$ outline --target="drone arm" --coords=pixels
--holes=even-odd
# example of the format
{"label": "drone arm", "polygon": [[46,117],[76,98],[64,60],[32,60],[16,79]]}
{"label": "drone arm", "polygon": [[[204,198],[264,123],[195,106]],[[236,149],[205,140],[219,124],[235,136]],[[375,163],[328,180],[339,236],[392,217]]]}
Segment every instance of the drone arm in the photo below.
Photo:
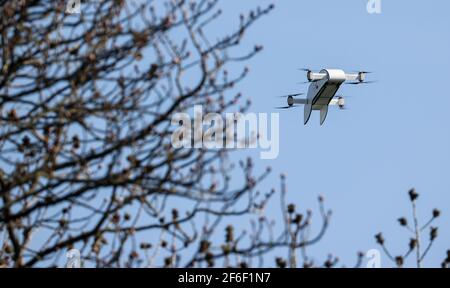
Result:
{"label": "drone arm", "polygon": [[369,72],[360,72],[356,73],[346,73],[346,81],[351,81],[364,82],[366,78],[366,74]]}
{"label": "drone arm", "polygon": [[314,72],[310,72],[308,78],[309,81],[316,81],[321,80],[327,77],[327,74],[325,73],[320,72],[318,73]]}
{"label": "drone arm", "polygon": [[346,73],[346,81],[359,81],[360,79],[361,78],[359,73]]}
{"label": "drone arm", "polygon": [[297,98],[293,99],[294,102],[292,103],[297,104],[307,104],[307,99],[298,99]]}
{"label": "drone arm", "polygon": [[332,99],[331,100],[329,104],[330,105],[335,106],[333,105],[338,105],[338,103],[339,99],[334,98]]}

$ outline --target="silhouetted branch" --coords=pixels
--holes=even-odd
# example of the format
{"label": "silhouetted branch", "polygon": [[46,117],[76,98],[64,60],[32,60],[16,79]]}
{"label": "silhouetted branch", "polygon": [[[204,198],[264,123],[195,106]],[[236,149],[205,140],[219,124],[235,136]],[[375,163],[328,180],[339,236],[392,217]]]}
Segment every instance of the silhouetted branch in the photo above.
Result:
{"label": "silhouetted branch", "polygon": [[381,233],[375,234],[376,241],[382,248],[390,260],[395,263],[398,267],[402,267],[406,259],[415,251],[416,253],[416,263],[417,269],[421,267],[423,261],[427,255],[431,248],[434,242],[437,237],[438,228],[434,227],[430,227],[429,241],[424,251],[422,253],[420,249],[421,239],[421,232],[426,228],[430,226],[433,221],[437,219],[440,215],[440,211],[437,209],[432,210],[432,216],[430,220],[425,223],[421,228],[417,214],[417,208],[416,204],[419,194],[412,188],[408,193],[410,201],[412,205],[412,210],[413,228],[409,228],[408,221],[404,216],[398,219],[400,226],[407,228],[409,232],[414,236],[410,239],[407,252],[400,256],[393,257],[389,250],[387,248],[385,244],[385,239]]}

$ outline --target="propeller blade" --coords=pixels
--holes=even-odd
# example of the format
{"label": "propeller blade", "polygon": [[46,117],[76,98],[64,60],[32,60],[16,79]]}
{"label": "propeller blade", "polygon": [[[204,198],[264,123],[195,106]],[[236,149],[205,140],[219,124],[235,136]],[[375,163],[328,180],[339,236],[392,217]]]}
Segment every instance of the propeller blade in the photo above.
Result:
{"label": "propeller blade", "polygon": [[304,93],[299,93],[295,94],[292,94],[280,96],[275,96],[279,98],[293,97],[297,96],[304,95]]}
{"label": "propeller blade", "polygon": [[368,84],[372,84],[378,82],[376,81],[364,81],[362,82],[347,82],[344,84],[349,85],[355,85]]}
{"label": "propeller blade", "polygon": [[287,106],[275,107],[275,109],[288,109],[296,107],[298,107],[298,105],[290,105],[292,106]]}
{"label": "propeller blade", "polygon": [[375,72],[370,71],[360,71],[352,70],[351,73],[358,74],[358,73],[371,74]]}

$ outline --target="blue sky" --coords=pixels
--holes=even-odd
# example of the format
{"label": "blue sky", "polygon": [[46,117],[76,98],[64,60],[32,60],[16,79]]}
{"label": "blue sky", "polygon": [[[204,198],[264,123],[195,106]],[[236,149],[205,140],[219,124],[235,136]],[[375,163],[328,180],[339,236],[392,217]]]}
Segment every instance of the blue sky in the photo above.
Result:
{"label": "blue sky", "polygon": [[[288,177],[289,198],[303,209],[316,206],[317,195],[324,195],[328,206],[334,212],[330,229],[322,242],[310,249],[311,254],[321,260],[331,251],[342,259],[343,264],[352,265],[357,251],[377,248],[373,235],[382,230],[394,255],[404,254],[410,235],[396,223],[397,218],[412,215],[406,191],[413,187],[420,193],[419,216],[428,221],[432,208],[437,207],[444,212],[436,223],[440,228],[440,234],[424,265],[439,265],[450,247],[450,191],[449,187],[450,155],[450,96],[445,85],[450,78],[450,38],[448,34],[450,2],[445,0],[426,1],[382,0],[382,14],[367,14],[365,0],[335,1],[331,0],[297,1],[276,1],[276,9],[251,29],[243,45],[249,47],[256,43],[264,45],[264,52],[249,62],[251,74],[238,88],[254,102],[251,110],[255,112],[279,112],[272,107],[286,104],[273,96],[297,92],[307,92],[307,86],[296,84],[306,80],[304,73],[296,69],[302,67],[375,71],[369,77],[380,82],[368,85],[342,87],[339,93],[348,97],[349,110],[341,111],[332,108],[324,126],[320,128],[318,113],[314,113],[308,125],[303,127],[303,109],[280,111],[280,154],[276,160],[257,160],[261,170],[270,164],[275,173],[263,183],[262,188],[279,187],[279,174],[285,172]],[[214,29],[224,33],[224,25],[236,20],[239,13],[255,7],[269,5],[270,1],[247,0],[243,1],[222,1],[224,16]],[[279,215],[279,205],[275,205],[266,213]],[[259,151],[247,151],[242,154],[258,157]],[[382,266],[392,266],[382,254]]]}

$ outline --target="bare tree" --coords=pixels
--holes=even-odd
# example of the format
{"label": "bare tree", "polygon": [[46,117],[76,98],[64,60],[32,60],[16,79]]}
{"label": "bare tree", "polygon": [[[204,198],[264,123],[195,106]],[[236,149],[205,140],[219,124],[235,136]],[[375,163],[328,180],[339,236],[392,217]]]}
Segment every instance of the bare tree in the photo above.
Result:
{"label": "bare tree", "polygon": [[[264,209],[275,191],[259,193],[255,186],[266,177],[270,169],[260,175],[254,175],[251,158],[238,164],[230,160],[227,149],[175,149],[171,144],[171,115],[202,104],[206,112],[222,113],[231,109],[245,111],[250,103],[238,104],[241,95],[234,88],[248,74],[248,69],[239,65],[263,50],[259,44],[243,55],[237,50],[248,28],[273,9],[273,5],[257,9],[239,17],[236,27],[229,25],[223,35],[208,35],[208,28],[222,15],[217,0],[181,1],[134,1],[112,0],[81,2],[81,14],[67,14],[65,1],[0,1],[0,70],[0,267],[24,267],[60,265],[66,251],[72,248],[80,249],[84,265],[100,267],[149,267],[253,266],[262,265],[261,256],[274,249],[288,246],[290,253],[290,267],[296,266],[296,249],[302,249],[306,265],[313,265],[304,252],[305,247],[317,242],[325,232],[330,215],[319,201],[323,227],[315,237],[306,233],[311,225],[312,213],[296,214],[293,207],[283,204],[286,227],[279,232],[273,230],[274,222],[264,216]],[[226,225],[246,216],[257,219],[251,229]],[[216,240],[225,227],[226,238],[224,242]],[[240,67],[242,72],[234,73],[227,71],[232,66],[232,72]],[[279,257],[277,266],[283,266],[284,260]],[[242,175],[242,182],[235,176]]]}
{"label": "bare tree", "polygon": [[[416,267],[421,268],[423,262],[435,241],[438,236],[438,227],[431,226],[436,219],[440,217],[441,213],[439,209],[433,209],[429,219],[423,224],[419,224],[420,220],[417,211],[417,200],[420,195],[412,188],[408,193],[412,211],[412,224],[409,223],[406,217],[402,217],[397,220],[400,226],[405,228],[412,236],[409,241],[408,246],[405,253],[394,257],[386,245],[386,241],[381,232],[375,235],[376,242],[380,245],[387,256],[397,267],[403,267],[405,263],[405,260],[414,255]],[[443,261],[442,266],[444,269],[450,262],[450,249],[447,253],[447,259]],[[428,240],[426,245],[422,247],[424,239],[422,235],[428,228]]]}

